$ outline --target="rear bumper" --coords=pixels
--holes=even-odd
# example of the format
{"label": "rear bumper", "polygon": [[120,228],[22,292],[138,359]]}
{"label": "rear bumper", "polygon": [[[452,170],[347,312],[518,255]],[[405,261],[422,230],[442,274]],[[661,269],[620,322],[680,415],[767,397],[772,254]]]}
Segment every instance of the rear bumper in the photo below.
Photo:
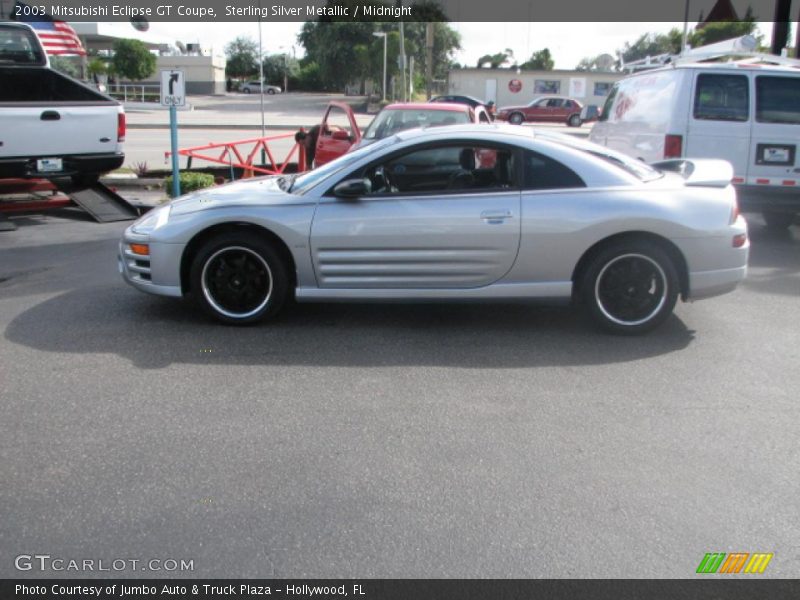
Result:
{"label": "rear bumper", "polygon": [[[61,156],[57,155],[49,155],[33,157],[22,157],[0,158],[0,178],[55,178],[81,174],[100,174],[112,171],[122,166],[124,159],[124,153],[105,153],[101,154],[69,155]],[[62,158],[63,166],[63,171],[41,173],[36,170],[36,161],[40,158]]]}
{"label": "rear bumper", "polygon": [[727,293],[733,291],[737,286],[746,276],[747,270],[747,266],[737,267],[737,268],[698,272],[689,273],[690,295],[690,300],[694,300],[711,297]]}
{"label": "rear bumper", "polygon": [[738,201],[742,209],[752,211],[773,210],[781,212],[800,212],[800,187],[784,187],[763,185],[759,186],[747,185],[736,185]]}

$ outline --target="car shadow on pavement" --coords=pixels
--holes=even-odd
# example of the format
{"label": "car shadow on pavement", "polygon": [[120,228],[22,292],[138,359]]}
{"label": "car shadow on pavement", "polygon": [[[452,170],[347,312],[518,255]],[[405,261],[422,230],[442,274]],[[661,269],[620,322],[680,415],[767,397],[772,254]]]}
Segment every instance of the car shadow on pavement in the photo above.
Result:
{"label": "car shadow on pavement", "polygon": [[748,275],[741,286],[760,293],[796,296],[800,295],[800,228],[794,226],[786,230],[777,231],[766,228],[760,218],[749,217],[749,233],[751,244]]}
{"label": "car shadow on pavement", "polygon": [[109,284],[75,289],[50,298],[25,310],[10,322],[4,334],[9,341],[43,351],[65,353],[112,353],[126,358],[140,368],[162,368],[174,364],[191,364],[355,366],[434,366],[476,368],[513,368],[547,366],[571,366],[618,363],[667,354],[687,348],[695,336],[674,314],[660,329],[641,337],[610,336],[596,331],[576,309],[525,304],[291,304],[272,322],[246,327],[223,326],[208,319],[188,302],[142,295],[126,286]]}

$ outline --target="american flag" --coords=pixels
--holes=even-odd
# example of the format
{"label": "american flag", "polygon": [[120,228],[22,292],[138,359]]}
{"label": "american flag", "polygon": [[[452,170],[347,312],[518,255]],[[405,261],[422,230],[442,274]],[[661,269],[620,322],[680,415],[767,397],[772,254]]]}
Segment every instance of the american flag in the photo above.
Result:
{"label": "american flag", "polygon": [[[71,26],[65,22],[56,20],[46,15],[39,15],[35,16],[19,16],[18,20],[32,26],[48,55],[87,55],[77,34]],[[17,1],[17,5],[24,7],[23,3]]]}

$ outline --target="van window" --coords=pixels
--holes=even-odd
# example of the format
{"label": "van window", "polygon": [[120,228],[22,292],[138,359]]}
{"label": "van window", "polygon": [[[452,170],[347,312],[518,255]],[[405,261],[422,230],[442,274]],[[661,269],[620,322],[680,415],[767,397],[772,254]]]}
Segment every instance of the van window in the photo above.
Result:
{"label": "van window", "polygon": [[779,123],[800,124],[800,104],[798,100],[800,96],[800,77],[783,77],[757,76],[756,81],[756,118],[758,122],[769,123]]}
{"label": "van window", "polygon": [[737,121],[747,121],[749,112],[749,101],[748,80],[747,76],[741,75],[715,74],[699,74],[697,80],[694,107],[694,118],[706,120]]}
{"label": "van window", "polygon": [[614,85],[609,93],[598,117],[598,121],[607,121],[611,111],[616,96],[619,89],[619,85]]}

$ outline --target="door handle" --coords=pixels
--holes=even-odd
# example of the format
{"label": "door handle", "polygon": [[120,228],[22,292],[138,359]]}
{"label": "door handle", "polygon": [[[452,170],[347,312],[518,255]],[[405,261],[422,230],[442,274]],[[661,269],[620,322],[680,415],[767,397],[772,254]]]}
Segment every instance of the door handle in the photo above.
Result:
{"label": "door handle", "polygon": [[42,112],[40,118],[41,120],[46,121],[60,120],[61,116],[57,111],[51,110],[47,110]]}
{"label": "door handle", "polygon": [[481,213],[481,219],[485,221],[490,224],[494,224],[501,223],[505,220],[513,217],[512,213],[509,211],[486,210]]}

